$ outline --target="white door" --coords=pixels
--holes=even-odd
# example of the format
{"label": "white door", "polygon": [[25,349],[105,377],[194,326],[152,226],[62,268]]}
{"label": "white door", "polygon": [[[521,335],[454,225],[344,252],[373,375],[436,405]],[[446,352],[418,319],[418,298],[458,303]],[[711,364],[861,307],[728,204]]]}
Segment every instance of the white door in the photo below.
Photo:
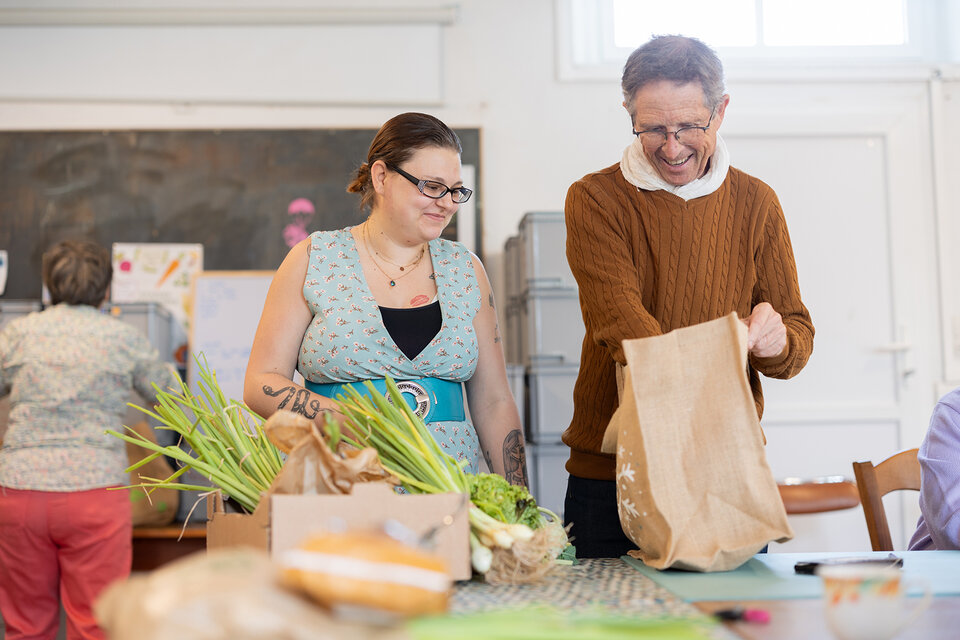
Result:
{"label": "white door", "polygon": [[[749,84],[731,86],[732,99],[721,131],[731,152],[731,164],[764,180],[776,190],[785,212],[798,265],[801,290],[816,328],[813,354],[806,368],[791,381],[763,379],[767,407],[762,421],[768,441],[768,458],[776,478],[852,477],[852,461],[879,461],[903,449],[919,446],[936,397],[936,383],[940,376],[940,339],[937,297],[937,262],[927,83],[922,79],[897,83]],[[860,509],[790,518],[797,537],[789,543],[771,546],[771,551],[862,551],[871,549],[862,513]],[[895,547],[904,549],[918,516],[916,492],[890,497],[886,501]]]}

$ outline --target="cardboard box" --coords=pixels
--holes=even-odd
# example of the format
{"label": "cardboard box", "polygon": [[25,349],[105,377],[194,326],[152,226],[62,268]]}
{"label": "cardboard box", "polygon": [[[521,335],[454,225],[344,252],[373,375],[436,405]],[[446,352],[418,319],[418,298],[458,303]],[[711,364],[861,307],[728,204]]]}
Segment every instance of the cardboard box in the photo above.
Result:
{"label": "cardboard box", "polygon": [[348,528],[378,528],[387,520],[396,520],[421,537],[435,529],[435,551],[447,560],[453,580],[468,580],[471,576],[468,511],[469,501],[465,494],[403,495],[394,493],[387,484],[378,482],[356,483],[351,495],[273,495],[262,500],[253,514],[230,513],[225,510],[222,494],[217,493],[208,500],[207,549],[237,546],[247,546],[267,550],[273,555],[296,546],[309,534],[346,524]]}

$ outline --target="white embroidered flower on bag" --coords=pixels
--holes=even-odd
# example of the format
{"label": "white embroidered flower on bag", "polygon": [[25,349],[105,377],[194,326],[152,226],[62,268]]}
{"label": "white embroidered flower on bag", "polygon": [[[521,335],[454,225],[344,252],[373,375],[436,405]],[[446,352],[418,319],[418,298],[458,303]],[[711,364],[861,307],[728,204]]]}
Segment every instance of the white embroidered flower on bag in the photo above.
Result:
{"label": "white embroidered flower on bag", "polygon": [[623,510],[627,512],[632,518],[636,518],[639,514],[637,509],[630,499],[624,498],[620,503]]}
{"label": "white embroidered flower on bag", "polygon": [[625,463],[621,468],[617,476],[617,480],[625,479],[631,482],[635,482],[635,471],[632,467],[631,463]]}

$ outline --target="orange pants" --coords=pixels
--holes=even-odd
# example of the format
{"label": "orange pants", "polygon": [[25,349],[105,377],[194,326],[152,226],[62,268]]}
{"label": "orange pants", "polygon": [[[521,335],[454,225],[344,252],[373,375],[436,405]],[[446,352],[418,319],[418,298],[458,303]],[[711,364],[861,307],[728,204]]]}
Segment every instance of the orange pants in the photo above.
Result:
{"label": "orange pants", "polygon": [[0,608],[6,629],[6,640],[54,640],[58,630],[61,599],[67,618],[66,636],[69,640],[106,638],[94,619],[92,604],[109,583],[129,576],[131,564],[131,510],[128,490],[97,489],[75,492],[49,492],[16,490],[0,487]]}

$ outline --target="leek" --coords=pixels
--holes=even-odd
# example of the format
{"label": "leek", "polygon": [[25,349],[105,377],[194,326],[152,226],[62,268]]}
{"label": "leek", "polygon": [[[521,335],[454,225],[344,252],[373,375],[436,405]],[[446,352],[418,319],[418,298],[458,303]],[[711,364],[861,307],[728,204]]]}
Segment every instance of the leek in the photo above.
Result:
{"label": "leek", "polygon": [[[158,487],[189,491],[209,491],[211,487],[183,484],[176,480],[189,469],[194,469],[250,513],[255,509],[262,493],[266,492],[283,464],[282,454],[268,439],[263,430],[264,419],[240,401],[226,399],[216,380],[216,373],[198,356],[199,394],[194,394],[182,380],[179,390],[163,390],[156,386],[157,398],[154,409],[129,404],[161,424],[155,428],[173,431],[179,436],[177,444],[162,446],[138,435],[127,426],[128,433],[106,430],[109,434],[152,451],[150,456],[128,467],[127,472],[133,471],[160,454],[177,460],[183,466],[167,478],[141,478],[142,484],[130,486],[144,489],[148,494]],[[185,442],[192,454],[180,447]]]}

